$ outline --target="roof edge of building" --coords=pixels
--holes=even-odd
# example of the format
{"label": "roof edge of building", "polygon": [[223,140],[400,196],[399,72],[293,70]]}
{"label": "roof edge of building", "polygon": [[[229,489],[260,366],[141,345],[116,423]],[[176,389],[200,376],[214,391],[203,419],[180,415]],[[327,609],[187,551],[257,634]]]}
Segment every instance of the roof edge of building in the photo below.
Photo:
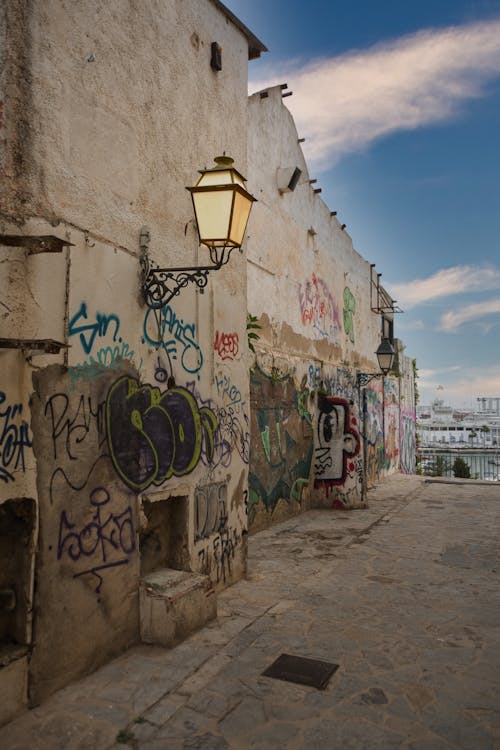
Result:
{"label": "roof edge of building", "polygon": [[219,0],[211,0],[214,5],[218,7],[235,26],[244,34],[248,41],[248,56],[250,60],[259,58],[262,52],[267,52],[268,50],[266,46],[249,30],[227,6]]}

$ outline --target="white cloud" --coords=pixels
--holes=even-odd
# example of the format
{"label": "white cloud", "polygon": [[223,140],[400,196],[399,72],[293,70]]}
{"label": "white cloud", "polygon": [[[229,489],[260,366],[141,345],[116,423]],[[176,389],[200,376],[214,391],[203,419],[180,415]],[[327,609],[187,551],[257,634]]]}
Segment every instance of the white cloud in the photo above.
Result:
{"label": "white cloud", "polygon": [[440,379],[436,378],[421,378],[418,383],[422,404],[428,403],[435,398],[443,399],[445,403],[457,406],[467,405],[476,407],[476,398],[484,396],[497,397],[500,393],[500,361],[498,364],[487,368],[483,367],[476,369],[471,368],[464,371],[462,367],[460,377],[449,376]]}
{"label": "white cloud", "polygon": [[409,282],[390,285],[392,294],[397,297],[402,306],[408,307],[432,300],[456,294],[463,293],[496,289],[500,289],[500,269],[490,266],[470,266],[466,265],[443,269],[424,279],[415,279]]}
{"label": "white cloud", "polygon": [[409,331],[419,331],[425,329],[425,325],[423,321],[419,319],[415,320],[409,320],[402,318],[404,319],[398,319],[398,329]]}
{"label": "white cloud", "polygon": [[453,332],[466,323],[476,322],[482,327],[484,332],[489,331],[493,326],[500,323],[500,317],[496,318],[492,321],[484,320],[489,316],[500,313],[500,300],[499,298],[481,302],[475,303],[459,308],[455,310],[451,310],[443,314],[440,321],[440,329],[446,332]]}
{"label": "white cloud", "polygon": [[454,365],[446,367],[442,368],[432,369],[419,368],[418,371],[419,378],[423,379],[427,379],[452,372],[457,372],[463,369],[461,365]]}
{"label": "white cloud", "polygon": [[286,80],[295,95],[286,101],[301,135],[307,136],[305,152],[314,161],[316,169],[326,170],[339,155],[363,149],[380,137],[396,131],[413,129],[454,117],[463,102],[484,95],[486,82],[500,74],[500,19],[437,30],[427,30],[370,48],[327,59],[320,59],[300,68],[293,61],[288,69],[284,66],[260,80],[252,81],[251,90],[255,91]]}

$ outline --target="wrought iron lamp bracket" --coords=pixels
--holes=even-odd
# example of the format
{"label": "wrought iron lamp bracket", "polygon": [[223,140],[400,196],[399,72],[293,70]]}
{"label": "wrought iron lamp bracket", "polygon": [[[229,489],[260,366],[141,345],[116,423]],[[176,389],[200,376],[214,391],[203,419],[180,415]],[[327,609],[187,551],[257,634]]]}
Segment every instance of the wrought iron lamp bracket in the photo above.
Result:
{"label": "wrought iron lamp bracket", "polygon": [[211,264],[202,266],[170,268],[161,268],[149,258],[147,250],[142,252],[140,260],[141,266],[141,286],[145,304],[150,308],[160,308],[166,305],[175,297],[180,294],[181,290],[191,283],[203,292],[208,282],[208,275],[211,271],[218,270],[229,261],[230,256],[233,246],[225,246],[221,248],[209,247]]}
{"label": "wrought iron lamp bracket", "polygon": [[384,376],[384,373],[376,373],[372,374],[364,373],[357,373],[357,385],[361,388],[365,388],[371,380],[385,377]]}

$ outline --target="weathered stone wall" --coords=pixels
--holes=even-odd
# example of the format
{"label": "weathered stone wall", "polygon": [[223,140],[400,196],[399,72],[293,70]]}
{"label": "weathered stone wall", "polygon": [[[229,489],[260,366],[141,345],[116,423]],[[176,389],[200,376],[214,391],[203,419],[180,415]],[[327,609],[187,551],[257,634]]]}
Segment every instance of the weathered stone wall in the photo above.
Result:
{"label": "weathered stone wall", "polygon": [[[185,187],[196,183],[198,172],[223,151],[232,156],[239,171],[246,173],[248,39],[215,2],[195,0],[108,3],[103,0],[15,0],[2,5],[0,31],[0,165],[0,236],[55,236],[67,243],[60,252],[33,253],[25,246],[0,241],[0,338],[9,339],[11,348],[0,348],[0,503],[31,499],[35,510],[29,531],[31,549],[23,580],[7,580],[29,603],[18,645],[30,646],[34,548],[37,543],[35,641],[30,670],[30,696],[35,703],[66,682],[86,672],[138,638],[138,580],[141,573],[165,566],[208,575],[214,587],[222,587],[243,576],[246,566],[246,510],[249,451],[249,399],[246,327],[246,261],[235,251],[228,266],[211,276],[204,294],[192,285],[155,312],[145,307],[140,290],[140,227],[150,228],[149,256],[160,266],[174,267],[207,264],[206,250],[199,247],[190,196]],[[223,49],[221,72],[210,67],[210,45],[215,40]],[[46,353],[48,339],[57,342],[56,353]],[[21,683],[16,670],[16,706]]]}
{"label": "weathered stone wall", "polygon": [[[259,201],[252,214],[248,241],[248,310],[258,321],[251,385],[252,439],[250,474],[250,528],[262,528],[272,522],[304,510],[312,504],[346,508],[363,507],[367,488],[385,474],[399,470],[401,444],[400,383],[397,377],[373,380],[364,388],[359,387],[356,374],[379,372],[375,352],[381,340],[381,316],[372,310],[372,269],[354,248],[350,236],[314,190],[291,115],[283,104],[281,87],[277,86],[249,97],[249,185]],[[294,190],[286,190],[281,180],[286,170],[290,176],[296,167],[302,171]]]}
{"label": "weathered stone wall", "polygon": [[415,374],[412,359],[403,353],[403,347],[401,347],[399,357],[399,370],[400,376],[399,380],[400,392],[400,471],[404,473],[411,474],[416,472],[416,412],[415,389]]}
{"label": "weathered stone wall", "polygon": [[30,667],[31,674],[30,693],[34,703],[87,670],[89,666],[102,663],[138,639],[138,594],[139,554],[137,533],[138,521],[136,495],[120,481],[112,464],[106,423],[108,395],[114,377],[110,372],[98,380],[73,388],[67,368],[54,365],[35,374],[32,402],[32,426],[36,461],[40,523],[35,604],[34,643]]}

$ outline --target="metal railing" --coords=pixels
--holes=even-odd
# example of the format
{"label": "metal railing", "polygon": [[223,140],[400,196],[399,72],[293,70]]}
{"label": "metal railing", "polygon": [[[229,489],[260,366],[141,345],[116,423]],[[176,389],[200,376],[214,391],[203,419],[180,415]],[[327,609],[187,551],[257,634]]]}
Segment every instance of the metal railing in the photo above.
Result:
{"label": "metal railing", "polygon": [[420,447],[419,452],[419,460],[418,465],[422,474],[429,476],[441,476],[450,477],[454,476],[453,466],[456,459],[461,458],[469,466],[471,478],[492,481],[500,481],[500,449],[448,449],[426,448]]}

